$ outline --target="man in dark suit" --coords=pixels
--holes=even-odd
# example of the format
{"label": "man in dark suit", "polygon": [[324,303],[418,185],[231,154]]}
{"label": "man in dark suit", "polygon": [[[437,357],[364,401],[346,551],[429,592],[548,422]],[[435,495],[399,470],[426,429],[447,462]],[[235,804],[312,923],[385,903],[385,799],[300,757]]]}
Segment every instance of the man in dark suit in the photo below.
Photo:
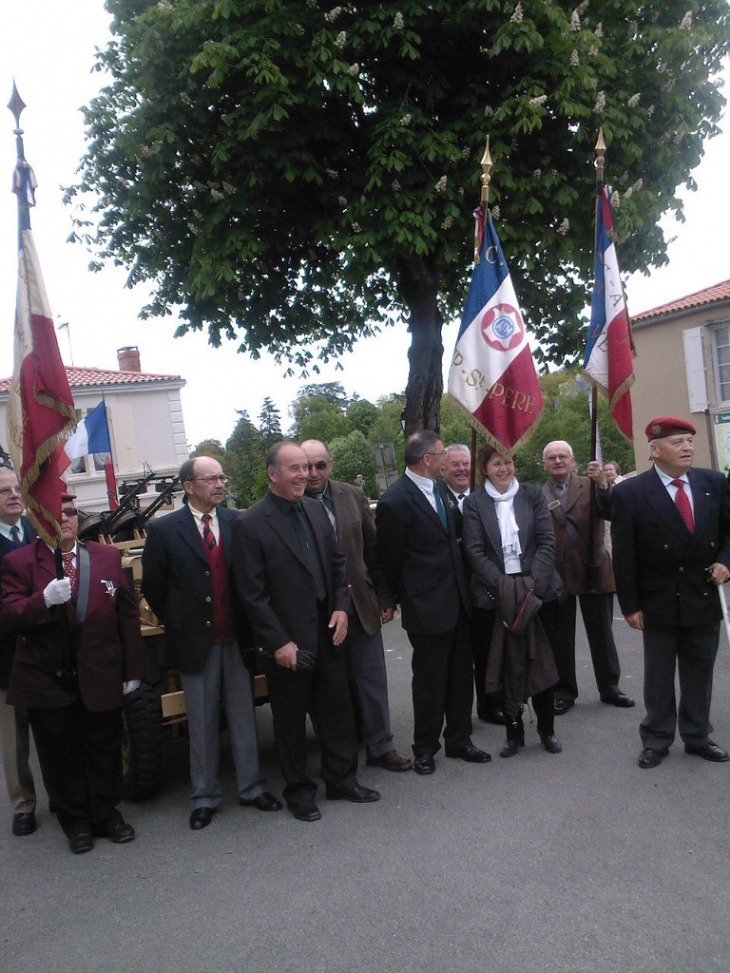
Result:
{"label": "man in dark suit", "polygon": [[[620,707],[633,707],[636,702],[619,689],[620,665],[612,629],[614,581],[611,558],[604,544],[606,520],[610,519],[610,488],[600,463],[593,461],[588,464],[585,477],[572,473],[575,461],[571,446],[563,440],[547,443],[543,451],[543,466],[550,477],[543,487],[551,513],[556,539],[556,566],[564,587],[563,599],[543,605],[540,616],[552,648],[560,679],[555,688],[555,714],[562,715],[573,706],[578,695],[575,660],[576,604],[579,600],[601,702]],[[591,506],[595,483],[596,516],[591,520]]]}
{"label": "man in dark suit", "polygon": [[338,542],[346,558],[347,579],[353,606],[349,620],[347,637],[343,646],[351,682],[354,686],[365,745],[367,764],[395,772],[411,770],[412,762],[395,750],[390,724],[387,677],[381,625],[394,619],[395,600],[377,561],[375,524],[368,500],[362,489],[331,478],[332,456],[326,444],[318,440],[308,440],[302,443],[309,465],[309,475],[306,494],[322,503],[335,531]]}
{"label": "man in dark suit", "polygon": [[263,500],[240,514],[233,528],[234,574],[239,595],[263,652],[277,751],[286,785],[283,794],[295,819],[312,822],[322,817],[315,801],[318,786],[307,773],[306,716],[310,709],[322,749],[322,771],[328,800],[343,799],[360,804],[379,800],[379,793],[357,783],[357,741],[343,650],[351,602],[347,586],[345,560],[322,504],[303,496],[308,480],[308,461],[303,449],[291,441],[274,444],[266,458],[269,491]]}
{"label": "man in dark suit", "polygon": [[[5,780],[10,801],[13,808],[12,833],[17,836],[29,835],[36,830],[36,797],[35,786],[29,763],[30,733],[28,715],[24,708],[5,705],[15,639],[11,635],[0,635],[0,742]],[[23,516],[23,502],[16,475],[6,454],[0,449],[0,552],[0,578],[2,571],[2,559],[12,551],[31,542],[37,535],[29,520]],[[2,631],[2,616],[0,616],[0,634]]]}
{"label": "man in dark suit", "polygon": [[445,723],[444,739],[446,756],[482,764],[492,758],[472,744],[473,670],[468,587],[462,558],[458,547],[453,515],[446,505],[440,475],[445,453],[442,441],[436,432],[425,430],[410,435],[405,446],[406,473],[385,491],[376,508],[378,558],[387,580],[401,604],[403,626],[413,647],[412,666],[412,693],[414,713],[414,770],[422,776],[435,772],[434,756],[440,748],[440,736]]}
{"label": "man in dark suit", "polygon": [[[712,728],[709,717],[714,663],[717,652],[722,612],[718,587],[730,578],[730,494],[727,479],[717,471],[692,468],[695,428],[689,421],[675,417],[658,417],[645,427],[654,468],[617,485],[612,498],[612,537],[618,596],[621,609],[629,625],[643,634],[645,715],[640,731],[643,746],[638,763],[643,770],[658,766],[667,754],[678,728],[687,753],[714,762],[726,762],[730,756],[709,738]],[[679,668],[680,702],[677,710],[675,691],[675,669]]]}
{"label": "man in dark suit", "polygon": [[72,494],[63,494],[61,523],[63,576],[57,577],[55,552],[40,539],[10,553],[4,558],[0,607],[6,622],[18,635],[7,698],[9,703],[27,707],[46,790],[74,854],[91,851],[94,836],[109,838],[115,844],[133,840],[136,832],[123,818],[117,807],[122,797],[122,696],[138,688],[143,669],[138,603],[122,571],[120,552],[116,548],[94,543],[77,543],[78,518]]}
{"label": "man in dark suit", "polygon": [[281,810],[281,802],[266,791],[259,770],[251,675],[242,660],[241,649],[253,645],[251,633],[236,605],[231,576],[232,549],[231,526],[239,512],[219,507],[225,496],[227,479],[218,461],[208,456],[185,461],[178,474],[188,501],[182,509],[162,517],[151,526],[144,546],[142,591],[152,610],[165,627],[166,664],[180,671],[187,709],[192,790],[189,823],[192,831],[207,827],[223,799],[219,775],[220,749],[220,700],[224,702],[235,768],[239,803],[265,811]]}

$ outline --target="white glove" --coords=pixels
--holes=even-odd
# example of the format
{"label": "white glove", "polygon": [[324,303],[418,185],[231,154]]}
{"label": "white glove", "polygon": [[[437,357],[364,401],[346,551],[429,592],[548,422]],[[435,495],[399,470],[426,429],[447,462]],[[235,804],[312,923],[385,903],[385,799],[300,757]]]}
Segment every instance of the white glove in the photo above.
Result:
{"label": "white glove", "polygon": [[70,600],[72,596],[72,588],[70,578],[63,578],[61,579],[55,579],[48,584],[44,590],[43,594],[45,603],[48,608],[64,604]]}
{"label": "white glove", "polygon": [[123,696],[133,692],[139,688],[141,684],[141,680],[131,680],[123,683]]}

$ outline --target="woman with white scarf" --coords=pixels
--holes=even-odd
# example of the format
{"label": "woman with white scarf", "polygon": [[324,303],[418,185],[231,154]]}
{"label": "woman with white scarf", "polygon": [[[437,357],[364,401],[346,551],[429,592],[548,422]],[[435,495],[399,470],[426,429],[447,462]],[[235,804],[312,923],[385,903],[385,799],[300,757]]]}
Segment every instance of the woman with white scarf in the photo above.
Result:
{"label": "woman with white scarf", "polygon": [[[515,624],[505,637],[502,622],[514,617],[514,605],[500,602],[529,594],[531,606],[558,598],[563,588],[555,568],[555,539],[546,497],[538,486],[517,482],[513,457],[498,451],[489,444],[479,450],[476,463],[484,483],[483,489],[473,492],[464,502],[463,550],[471,570],[470,586],[481,636],[490,643],[485,691],[502,696],[508,738],[500,753],[501,757],[514,756],[525,741],[521,706],[531,695],[539,736],[545,751],[558,754],[563,748],[554,732],[553,685],[557,678],[552,652],[539,620],[539,611],[523,628]],[[500,619],[499,629],[495,631],[495,619]]]}

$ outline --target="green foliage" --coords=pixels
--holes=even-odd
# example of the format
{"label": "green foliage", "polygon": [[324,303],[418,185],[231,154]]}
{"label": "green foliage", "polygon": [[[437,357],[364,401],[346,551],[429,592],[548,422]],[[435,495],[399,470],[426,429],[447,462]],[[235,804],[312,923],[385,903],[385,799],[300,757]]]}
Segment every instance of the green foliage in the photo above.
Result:
{"label": "green foliage", "polygon": [[266,397],[263,402],[261,413],[259,415],[260,431],[267,445],[267,446],[281,439],[283,435],[279,410],[270,398]]}
{"label": "green foliage", "polygon": [[356,397],[348,404],[346,416],[349,422],[367,438],[373,426],[379,417],[379,411],[378,407],[366,399],[361,399]]}
{"label": "green foliage", "polygon": [[290,408],[293,421],[291,436],[299,442],[309,439],[318,439],[326,443],[336,438],[345,436],[354,429],[353,424],[345,417],[343,405],[337,404],[323,394],[305,396],[301,392]]}
{"label": "green foliage", "polygon": [[715,135],[724,100],[714,79],[730,46],[730,14],[726,0],[616,0],[606,4],[481,0],[382,0],[376,4],[327,6],[315,0],[107,0],[115,38],[97,59],[110,81],[85,110],[88,144],[77,183],[66,196],[92,208],[78,211],[77,235],[91,244],[96,260],[127,265],[130,283],[149,281],[155,290],[142,315],[181,315],[178,333],[207,327],[213,345],[228,337],[256,357],[264,347],[304,368],[315,359],[328,360],[397,316],[406,320],[413,336],[408,397],[408,426],[437,425],[441,385],[441,323],[462,308],[471,261],[471,212],[477,200],[484,135],[491,137],[491,202],[499,207],[498,229],[527,318],[549,362],[575,361],[583,344],[581,314],[588,304],[593,258],[594,143],[601,125],[608,145],[607,175],[621,199],[616,214],[624,273],[666,263],[666,242],[657,221],[667,210],[682,215],[676,187],[691,184],[705,138]]}
{"label": "green foliage", "polygon": [[226,469],[231,480],[230,488],[237,498],[239,507],[247,507],[266,493],[268,483],[265,467],[265,459],[269,444],[265,435],[253,424],[245,410],[239,413],[240,417],[226,445],[228,457]]}
{"label": "green foliage", "polygon": [[364,480],[363,488],[368,497],[376,497],[378,493],[375,478],[375,467],[370,446],[364,435],[360,431],[355,430],[345,437],[334,439],[328,444],[333,458],[332,478],[354,484],[357,477],[362,476]]}
{"label": "green foliage", "polygon": [[[572,369],[549,374],[541,378],[541,385],[545,402],[545,408],[542,417],[529,441],[517,454],[518,478],[525,482],[542,483],[547,478],[542,466],[542,451],[547,443],[556,440],[563,440],[569,442],[573,450],[580,474],[584,474],[587,463],[593,458],[590,454],[590,429],[589,396],[586,392],[578,393],[575,388],[575,380],[578,370]],[[634,468],[634,448],[620,433],[609,411],[606,397],[598,395],[598,426],[603,460],[616,459],[624,473]]]}

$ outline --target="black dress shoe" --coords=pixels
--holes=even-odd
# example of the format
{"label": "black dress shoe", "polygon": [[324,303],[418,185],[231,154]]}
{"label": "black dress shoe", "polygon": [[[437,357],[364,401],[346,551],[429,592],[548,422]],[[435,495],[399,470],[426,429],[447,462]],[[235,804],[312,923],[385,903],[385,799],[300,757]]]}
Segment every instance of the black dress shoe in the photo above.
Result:
{"label": "black dress shoe", "polygon": [[620,708],[629,708],[635,706],[635,700],[622,692],[617,690],[615,692],[601,696],[601,702]]}
{"label": "black dress shoe", "polygon": [[455,750],[445,749],[446,758],[459,759],[472,763],[486,763],[491,761],[491,755],[488,753],[476,747],[472,742],[462,748]]}
{"label": "black dress shoe", "polygon": [[545,733],[539,730],[537,731],[545,751],[552,754],[557,754],[562,752],[562,746],[557,736],[553,733]]}
{"label": "black dress shoe", "polygon": [[193,810],[190,815],[189,822],[191,830],[201,830],[209,825],[216,810],[209,807],[200,807]]}
{"label": "black dress shoe", "polygon": [[639,767],[643,769],[650,769],[659,765],[668,754],[668,748],[660,749],[645,747],[641,752],[638,761]]}
{"label": "black dress shoe", "polygon": [[72,853],[77,854],[81,854],[92,850],[94,846],[93,836],[87,832],[83,832],[69,838],[69,846]]}
{"label": "black dress shoe", "polygon": [[414,770],[417,775],[429,775],[434,773],[436,769],[435,762],[433,756],[429,754],[421,754],[414,759]]}
{"label": "black dress shoe", "polygon": [[563,715],[568,712],[569,709],[573,707],[574,703],[570,701],[562,699],[555,699],[554,704],[554,715]]}
{"label": "black dress shoe", "polygon": [[685,753],[698,756],[705,760],[712,762],[727,762],[730,758],[729,754],[712,741],[707,741],[706,743],[696,747],[685,745]]}
{"label": "black dress shoe", "polygon": [[296,805],[289,805],[289,809],[296,819],[307,822],[313,822],[321,819],[321,813],[316,803],[312,802],[306,802]]}
{"label": "black dress shoe", "polygon": [[281,801],[268,792],[264,791],[255,798],[251,800],[247,800],[241,799],[239,803],[244,806],[253,807],[261,811],[268,812],[273,812],[281,810],[283,806]]}
{"label": "black dress shoe", "polygon": [[488,707],[484,705],[477,707],[477,717],[482,721],[496,725],[504,725],[505,721],[505,716],[503,710],[498,707]]}
{"label": "black dress shoe", "polygon": [[120,818],[107,828],[104,834],[112,843],[119,844],[133,841],[135,837],[135,829],[128,823]]}
{"label": "black dress shoe", "polygon": [[508,758],[516,755],[519,751],[519,740],[507,739],[504,744],[499,753],[500,758]]}
{"label": "black dress shoe", "polygon": [[12,833],[16,836],[23,836],[31,834],[36,831],[36,821],[34,812],[21,812],[13,815],[12,826]]}
{"label": "black dress shoe", "polygon": [[326,786],[326,796],[328,800],[346,800],[355,803],[369,803],[379,801],[381,796],[377,790],[365,787],[356,782],[338,787],[334,787],[328,784]]}
{"label": "black dress shoe", "polygon": [[393,749],[378,757],[368,755],[366,759],[367,766],[376,766],[394,772],[401,772],[411,770],[413,766],[412,761],[394,749]]}

